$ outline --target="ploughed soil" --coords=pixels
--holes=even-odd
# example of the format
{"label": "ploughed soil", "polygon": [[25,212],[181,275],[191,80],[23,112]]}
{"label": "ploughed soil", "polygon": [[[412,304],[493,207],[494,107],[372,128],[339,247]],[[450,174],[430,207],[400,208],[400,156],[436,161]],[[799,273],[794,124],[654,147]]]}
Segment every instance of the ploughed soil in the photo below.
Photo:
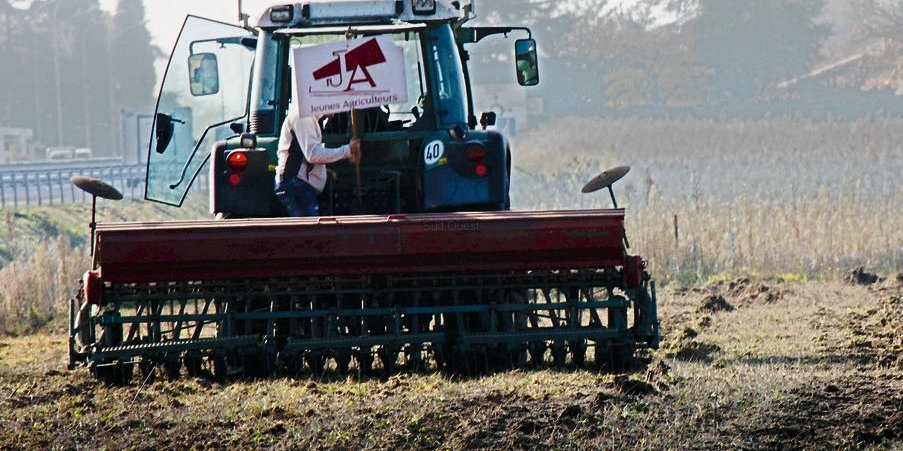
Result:
{"label": "ploughed soil", "polygon": [[903,282],[893,279],[870,282],[820,283],[736,280],[659,291],[663,338],[662,349],[644,355],[641,363],[626,374],[614,375],[574,369],[521,370],[462,380],[435,374],[407,374],[378,379],[284,379],[233,382],[225,385],[188,378],[108,389],[93,380],[86,370],[66,371],[66,337],[49,334],[0,339],[0,449],[64,448],[157,449],[210,448],[270,448],[389,449],[406,448],[495,449],[547,448],[582,449],[847,449],[858,448],[901,449],[903,441]]}

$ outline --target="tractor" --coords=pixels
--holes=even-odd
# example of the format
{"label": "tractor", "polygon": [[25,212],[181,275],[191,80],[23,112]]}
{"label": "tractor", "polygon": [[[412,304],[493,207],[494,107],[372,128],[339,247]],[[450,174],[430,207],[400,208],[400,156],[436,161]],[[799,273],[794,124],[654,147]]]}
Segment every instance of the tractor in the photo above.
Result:
{"label": "tractor", "polygon": [[[520,86],[539,84],[538,47],[528,27],[470,27],[474,5],[448,0],[309,0],[267,8],[254,26],[240,26],[189,16],[173,49],[158,100],[147,165],[146,200],[180,207],[201,179],[207,180],[211,220],[197,221],[98,224],[95,231],[93,268],[85,273],[77,296],[70,301],[70,367],[87,366],[99,380],[111,385],[129,384],[137,368],[142,378],[209,375],[218,378],[387,373],[433,369],[458,374],[480,374],[515,367],[594,366],[617,372],[629,367],[637,350],[659,346],[655,286],[642,257],[629,255],[622,209],[567,211],[512,211],[509,194],[513,153],[507,138],[494,129],[495,113],[474,111],[468,50],[484,39],[518,34],[510,60]],[[393,103],[377,94],[321,122],[324,143],[335,147],[359,136],[363,147],[360,165],[343,162],[328,165],[329,179],[318,199],[321,217],[289,219],[273,193],[280,127],[300,96],[297,79],[308,67],[293,54],[345,41],[388,42],[397,49],[405,83],[401,102]],[[381,58],[370,50],[336,54],[335,61],[313,67],[314,78],[347,92],[366,85]],[[619,168],[592,180],[585,191],[607,189],[627,172]]]}

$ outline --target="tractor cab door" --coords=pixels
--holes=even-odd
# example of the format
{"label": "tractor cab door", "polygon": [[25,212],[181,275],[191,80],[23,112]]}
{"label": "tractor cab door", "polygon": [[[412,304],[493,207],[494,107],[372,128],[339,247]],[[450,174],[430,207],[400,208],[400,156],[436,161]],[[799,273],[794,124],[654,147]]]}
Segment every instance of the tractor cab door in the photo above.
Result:
{"label": "tractor cab door", "polygon": [[148,151],[145,199],[175,206],[181,206],[195,179],[206,164],[214,143],[234,136],[246,127],[249,82],[257,39],[248,31],[240,27],[188,15],[170,59],[158,98],[153,134]]}

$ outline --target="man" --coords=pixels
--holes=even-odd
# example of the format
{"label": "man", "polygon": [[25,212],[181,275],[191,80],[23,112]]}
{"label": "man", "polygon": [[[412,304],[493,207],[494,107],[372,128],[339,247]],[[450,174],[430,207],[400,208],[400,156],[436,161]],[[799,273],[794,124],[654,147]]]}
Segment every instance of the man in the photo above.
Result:
{"label": "man", "polygon": [[347,159],[354,164],[358,164],[360,160],[360,140],[354,139],[349,144],[336,148],[328,148],[322,142],[322,134],[317,117],[309,116],[301,117],[297,108],[290,108],[289,113],[283,125],[277,150],[278,164],[276,172],[275,189],[276,196],[286,208],[290,217],[306,217],[319,215],[318,196],[324,189],[327,179],[327,164]]}

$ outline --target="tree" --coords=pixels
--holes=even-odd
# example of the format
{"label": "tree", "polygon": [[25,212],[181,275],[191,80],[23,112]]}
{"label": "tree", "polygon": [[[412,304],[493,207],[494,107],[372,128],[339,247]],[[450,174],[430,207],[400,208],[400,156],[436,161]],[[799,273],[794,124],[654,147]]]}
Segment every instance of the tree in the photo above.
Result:
{"label": "tree", "polygon": [[824,7],[824,0],[700,0],[699,16],[686,25],[694,35],[700,63],[712,69],[708,81],[723,101],[755,101],[763,91],[775,82],[808,72],[827,34],[827,29],[817,24],[815,20]]}
{"label": "tree", "polygon": [[610,107],[617,109],[637,107],[694,107],[708,102],[712,96],[704,81],[709,70],[699,64],[693,45],[686,34],[681,33],[678,26],[664,26],[651,29],[635,24],[618,28],[609,35],[604,50],[605,66],[609,68],[604,75],[607,102]]}
{"label": "tree", "polygon": [[899,40],[903,35],[903,0],[850,0],[850,4],[856,15],[860,33],[866,38],[883,38]]}
{"label": "tree", "polygon": [[113,21],[113,29],[111,45],[113,66],[114,91],[117,104],[123,107],[141,110],[154,109],[154,95],[153,90],[156,85],[156,73],[154,64],[159,52],[150,44],[151,37],[146,25],[145,12],[143,2],[120,0]]}

